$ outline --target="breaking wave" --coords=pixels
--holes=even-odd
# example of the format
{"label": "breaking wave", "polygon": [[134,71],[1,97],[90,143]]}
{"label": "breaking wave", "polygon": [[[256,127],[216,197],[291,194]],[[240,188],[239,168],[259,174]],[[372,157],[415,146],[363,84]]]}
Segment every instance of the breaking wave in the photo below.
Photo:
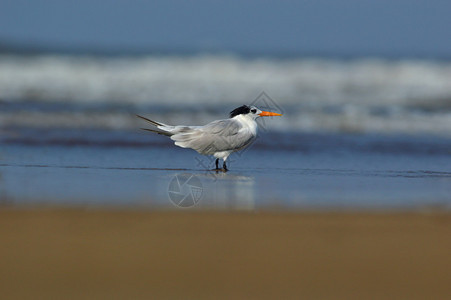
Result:
{"label": "breaking wave", "polygon": [[258,105],[280,110],[284,113],[284,117],[264,124],[270,129],[312,132],[330,131],[341,132],[399,133],[427,133],[450,135],[451,121],[451,61],[365,59],[343,60],[316,58],[281,59],[273,58],[244,58],[228,55],[108,57],[59,55],[0,55],[0,126],[5,127],[41,127],[129,129],[143,125],[133,116],[138,113],[169,123],[180,124],[202,124],[218,118],[225,118],[230,110],[241,104],[254,102]]}

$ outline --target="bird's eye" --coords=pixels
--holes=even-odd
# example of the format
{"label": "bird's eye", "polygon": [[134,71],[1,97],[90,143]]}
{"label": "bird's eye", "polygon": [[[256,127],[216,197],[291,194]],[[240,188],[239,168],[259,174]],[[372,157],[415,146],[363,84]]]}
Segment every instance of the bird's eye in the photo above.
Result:
{"label": "bird's eye", "polygon": [[256,113],[258,111],[255,109],[251,109],[252,114],[253,113]]}

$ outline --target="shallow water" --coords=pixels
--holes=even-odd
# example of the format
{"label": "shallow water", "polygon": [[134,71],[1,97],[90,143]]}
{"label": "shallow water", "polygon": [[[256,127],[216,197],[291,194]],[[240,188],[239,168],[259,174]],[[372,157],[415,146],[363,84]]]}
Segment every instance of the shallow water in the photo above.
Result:
{"label": "shallow water", "polygon": [[194,151],[175,147],[166,137],[131,131],[41,130],[14,129],[4,136],[0,153],[0,197],[2,205],[51,205],[95,207],[99,206],[159,209],[191,209],[202,208],[225,209],[284,209],[288,210],[309,209],[413,209],[432,208],[449,209],[451,205],[451,140],[437,137],[313,134],[263,132],[251,147],[230,157],[228,173],[210,171],[214,166],[214,160],[198,154]]}

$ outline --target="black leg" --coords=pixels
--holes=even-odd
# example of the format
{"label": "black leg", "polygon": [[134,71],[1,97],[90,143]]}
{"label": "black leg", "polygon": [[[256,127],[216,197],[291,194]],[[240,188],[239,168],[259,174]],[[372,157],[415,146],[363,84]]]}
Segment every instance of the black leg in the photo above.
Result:
{"label": "black leg", "polygon": [[225,160],[223,163],[223,167],[224,171],[228,171]]}
{"label": "black leg", "polygon": [[219,158],[217,158],[215,163],[216,165],[216,169],[219,169],[218,165],[219,161]]}

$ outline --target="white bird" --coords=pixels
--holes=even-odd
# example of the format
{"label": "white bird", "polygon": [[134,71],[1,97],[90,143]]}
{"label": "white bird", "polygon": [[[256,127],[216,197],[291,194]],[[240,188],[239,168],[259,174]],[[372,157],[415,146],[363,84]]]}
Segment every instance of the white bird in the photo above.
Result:
{"label": "white bird", "polygon": [[177,146],[184,148],[191,148],[204,155],[213,155],[216,159],[216,170],[222,170],[218,168],[219,159],[223,159],[223,171],[227,171],[226,161],[230,154],[236,151],[243,149],[254,141],[257,135],[257,124],[255,120],[259,117],[266,116],[282,116],[282,114],[272,112],[262,111],[254,106],[243,105],[231,111],[229,119],[217,120],[202,126],[189,126],[179,125],[175,126],[153,121],[147,118],[137,115],[138,117],[143,119],[152,124],[156,128],[142,128],[142,129],[168,136],[174,141]]}

